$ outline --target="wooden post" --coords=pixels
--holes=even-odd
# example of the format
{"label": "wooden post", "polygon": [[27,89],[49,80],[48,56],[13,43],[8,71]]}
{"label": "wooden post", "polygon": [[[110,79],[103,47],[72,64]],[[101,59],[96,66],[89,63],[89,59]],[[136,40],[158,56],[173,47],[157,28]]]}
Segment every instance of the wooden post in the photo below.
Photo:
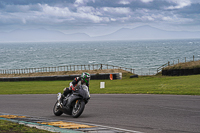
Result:
{"label": "wooden post", "polygon": [[193,56],[193,62],[194,60],[194,54]]}
{"label": "wooden post", "polygon": [[185,64],[186,62],[186,56],[185,58]]}

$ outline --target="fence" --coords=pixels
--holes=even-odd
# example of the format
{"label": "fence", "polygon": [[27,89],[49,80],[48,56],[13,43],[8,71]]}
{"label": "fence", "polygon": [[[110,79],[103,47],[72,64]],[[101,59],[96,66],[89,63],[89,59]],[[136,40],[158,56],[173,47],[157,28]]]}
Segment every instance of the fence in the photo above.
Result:
{"label": "fence", "polygon": [[163,65],[158,68],[157,69],[157,73],[158,73],[163,70],[161,69],[168,66],[170,66],[170,62],[168,61],[169,62]]}
{"label": "fence", "polygon": [[122,69],[126,71],[128,71],[132,73],[134,73],[134,69],[130,68],[116,66],[112,65],[104,64],[91,64],[89,65],[70,65],[64,66],[50,67],[34,68],[17,69],[10,69],[4,70],[0,70],[0,74],[25,74],[30,73],[47,72],[54,72],[65,71],[69,71],[86,70],[94,70],[111,69]]}
{"label": "fence", "polygon": [[135,74],[142,76],[155,75],[157,74],[157,68],[141,68],[139,69],[135,69]]}
{"label": "fence", "polygon": [[[34,68],[16,69],[11,69],[1,70],[0,68],[0,74],[25,74],[29,73],[46,72],[51,72],[68,71],[85,70],[94,70],[111,69],[122,69],[126,71],[128,71],[132,73],[135,73],[139,75],[154,75],[163,70],[161,69],[167,66],[174,65],[175,65],[175,61],[172,61],[174,62],[170,64],[170,62],[167,63],[163,65],[158,68],[141,68],[136,70],[131,68],[121,67],[112,65],[104,64],[99,64],[81,65],[70,65],[64,66],[50,67]],[[192,60],[189,61],[191,61],[199,60],[199,58],[194,56],[193,56]],[[185,58],[184,57],[184,62],[188,62],[189,60]],[[179,58],[177,64],[180,63],[181,60]]]}
{"label": "fence", "polygon": [[[168,63],[167,63],[163,65],[158,68],[157,69],[157,73],[161,72],[163,68],[169,66],[181,63],[180,59],[178,59],[176,64],[174,60],[173,63],[170,64],[169,60]],[[185,58],[184,56],[184,60],[183,64],[184,62],[187,63],[185,62],[195,61],[195,59],[197,60],[196,61],[200,59],[198,58],[195,58],[195,57],[194,54],[192,60],[187,60],[186,56]]]}

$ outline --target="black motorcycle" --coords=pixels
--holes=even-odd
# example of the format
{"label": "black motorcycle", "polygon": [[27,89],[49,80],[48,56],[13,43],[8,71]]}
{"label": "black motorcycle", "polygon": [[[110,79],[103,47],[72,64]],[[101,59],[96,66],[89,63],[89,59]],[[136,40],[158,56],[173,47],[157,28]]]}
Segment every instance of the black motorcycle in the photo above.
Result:
{"label": "black motorcycle", "polygon": [[80,84],[79,89],[78,89],[70,94],[67,95],[63,100],[63,104],[61,105],[59,101],[60,97],[61,97],[61,93],[58,93],[57,98],[57,100],[54,106],[53,111],[56,116],[59,116],[63,114],[64,113],[70,115],[75,118],[79,117],[82,113],[85,107],[85,106],[88,102],[90,98],[90,95],[88,87],[85,85],[81,85]]}

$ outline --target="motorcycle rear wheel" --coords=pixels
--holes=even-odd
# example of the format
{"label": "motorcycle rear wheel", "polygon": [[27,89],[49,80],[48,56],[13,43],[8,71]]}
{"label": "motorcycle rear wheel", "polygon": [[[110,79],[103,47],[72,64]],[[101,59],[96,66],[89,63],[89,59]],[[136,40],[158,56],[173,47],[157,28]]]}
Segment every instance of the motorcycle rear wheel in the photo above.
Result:
{"label": "motorcycle rear wheel", "polygon": [[72,117],[76,118],[80,116],[82,113],[85,107],[85,102],[82,100],[76,100],[76,101],[73,107],[72,112]]}
{"label": "motorcycle rear wheel", "polygon": [[58,109],[58,101],[57,101],[54,106],[53,111],[54,115],[59,116],[63,114],[63,112]]}

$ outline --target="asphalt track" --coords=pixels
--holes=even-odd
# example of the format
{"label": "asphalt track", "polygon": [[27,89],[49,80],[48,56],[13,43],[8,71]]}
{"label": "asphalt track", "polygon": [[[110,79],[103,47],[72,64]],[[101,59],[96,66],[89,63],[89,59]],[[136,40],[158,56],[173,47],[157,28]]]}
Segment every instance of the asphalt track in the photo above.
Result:
{"label": "asphalt track", "polygon": [[70,121],[90,123],[101,125],[114,127],[121,128],[129,130],[150,133],[200,133],[200,96],[193,96],[171,95],[161,95],[121,94],[92,94],[91,99],[87,105],[82,115],[78,118],[73,118],[67,115],[63,115],[58,117],[53,115],[52,109],[54,104],[56,100],[56,94],[34,94],[30,95],[0,95],[0,112],[5,113],[25,115],[48,118],[49,119],[69,120]]}

